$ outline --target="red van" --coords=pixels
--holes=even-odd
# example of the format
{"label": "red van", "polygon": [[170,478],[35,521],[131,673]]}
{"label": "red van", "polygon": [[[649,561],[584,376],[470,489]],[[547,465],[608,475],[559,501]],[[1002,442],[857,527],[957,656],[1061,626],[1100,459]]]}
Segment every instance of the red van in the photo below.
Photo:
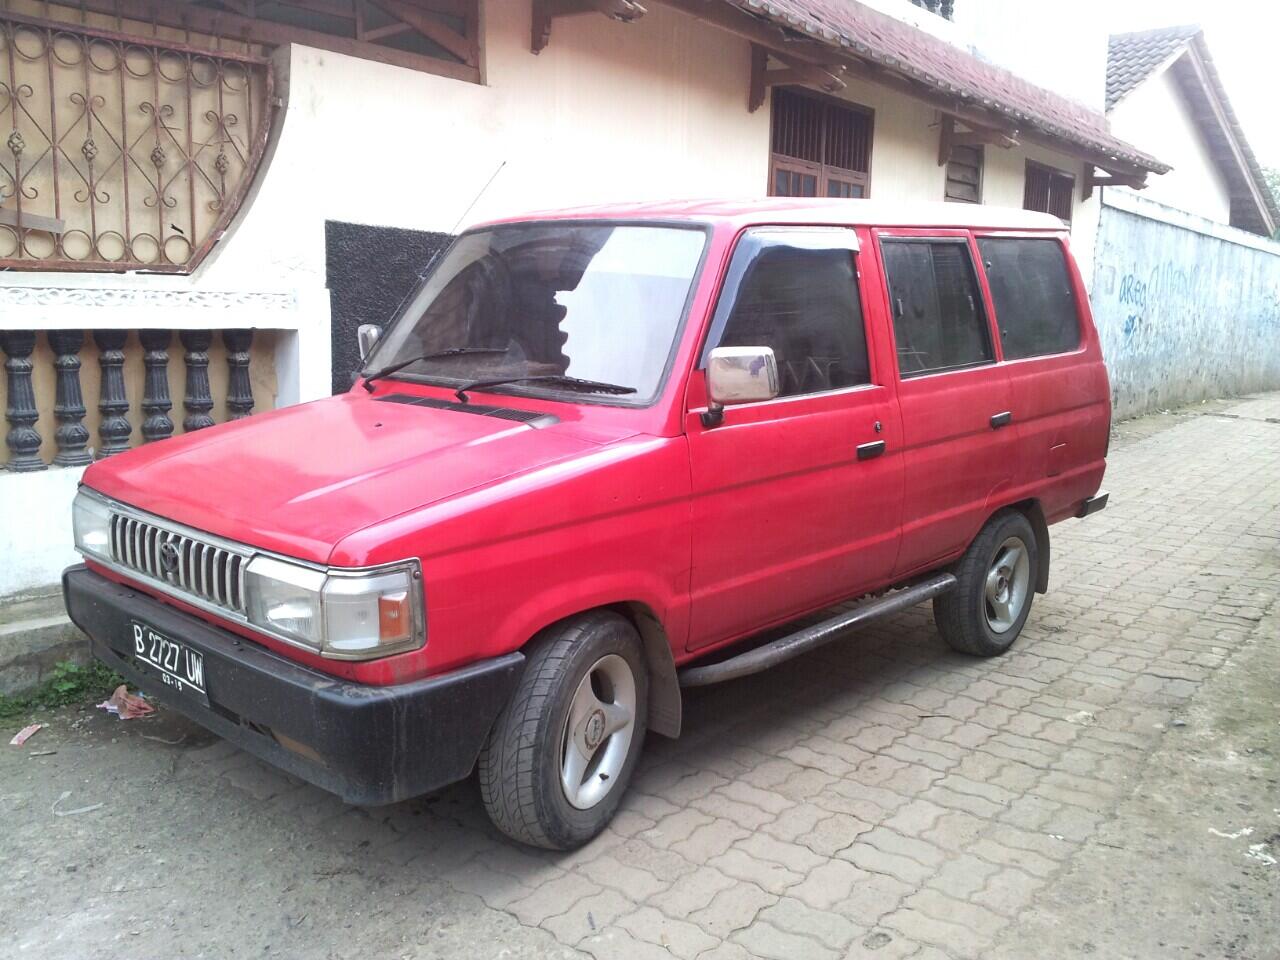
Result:
{"label": "red van", "polygon": [[[356,804],[393,803],[478,773],[482,799],[498,827],[524,843],[570,849],[600,832],[618,806],[648,730],[674,737],[681,731],[681,688],[731,679],[788,659],[874,619],[931,598],[939,631],[956,650],[987,657],[1009,649],[1049,580],[1049,524],[1099,510],[1110,419],[1109,386],[1083,285],[1061,222],[1044,214],[953,204],[910,206],[863,201],[784,200],[653,204],[560,211],[479,226],[459,236],[376,342],[349,393],[171,439],[92,465],[74,505],[76,544],[85,561],[64,574],[65,603],[98,657],[151,695],[249,751]],[[856,597],[863,603],[814,624],[814,613]]]}

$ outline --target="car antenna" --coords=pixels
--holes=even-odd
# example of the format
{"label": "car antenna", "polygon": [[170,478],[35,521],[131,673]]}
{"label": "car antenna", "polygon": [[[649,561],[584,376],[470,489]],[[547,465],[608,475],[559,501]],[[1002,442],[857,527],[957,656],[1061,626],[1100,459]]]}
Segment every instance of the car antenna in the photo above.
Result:
{"label": "car antenna", "polygon": [[[459,217],[449,232],[450,237],[456,236],[459,227],[467,215],[484,194],[508,162],[503,159],[490,177],[481,188]],[[433,253],[425,267],[418,274],[420,283],[449,244],[440,247]],[[407,291],[400,301],[392,315],[397,316],[412,296],[416,293],[418,288],[414,287]],[[364,384],[365,388],[368,392],[373,392],[373,388],[366,380]]]}
{"label": "car antenna", "polygon": [[503,159],[490,177],[477,193],[470,203],[464,210],[455,223],[449,233],[455,236],[458,229],[466,217],[488,189],[508,162]]}

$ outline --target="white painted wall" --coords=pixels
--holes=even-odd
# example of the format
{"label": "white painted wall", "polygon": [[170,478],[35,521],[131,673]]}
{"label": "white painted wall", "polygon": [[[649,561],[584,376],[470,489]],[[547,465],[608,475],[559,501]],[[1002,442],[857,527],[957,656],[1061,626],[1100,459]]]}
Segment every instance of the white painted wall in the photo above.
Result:
{"label": "white painted wall", "polygon": [[[289,109],[277,154],[252,209],[209,273],[268,276],[283,269],[323,277],[323,223],[324,219],[448,232],[502,162],[506,165],[467,218],[468,222],[525,210],[621,198],[759,194],[766,184],[768,116],[747,113],[748,46],[657,4],[637,25],[619,25],[599,16],[575,17],[555,23],[550,45],[537,57],[529,53],[529,0],[490,0],[486,5],[486,85],[482,86],[303,47],[292,48]],[[288,224],[291,243],[280,244],[281,225]]]}
{"label": "white painted wall", "polygon": [[1148,186],[1140,193],[1144,198],[1224,224],[1230,222],[1230,199],[1227,183],[1210,155],[1208,147],[1170,70],[1166,69],[1148,78],[1112,108],[1109,117],[1112,131],[1119,137],[1174,166],[1168,174],[1148,177]]}

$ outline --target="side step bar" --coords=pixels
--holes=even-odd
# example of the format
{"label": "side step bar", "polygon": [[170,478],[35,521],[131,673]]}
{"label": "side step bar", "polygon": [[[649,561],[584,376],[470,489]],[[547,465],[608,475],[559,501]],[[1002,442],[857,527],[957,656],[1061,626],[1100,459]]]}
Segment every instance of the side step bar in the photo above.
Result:
{"label": "side step bar", "polygon": [[679,682],[682,687],[703,686],[743,677],[772,667],[839,638],[853,630],[937,596],[953,588],[957,581],[950,572],[933,576],[924,581],[859,605],[856,609],[798,631],[724,661],[701,666],[692,666],[679,671]]}
{"label": "side step bar", "polygon": [[1082,502],[1081,506],[1075,516],[1081,520],[1104,509],[1107,505],[1109,494],[1106,492],[1100,492],[1096,496],[1088,498]]}

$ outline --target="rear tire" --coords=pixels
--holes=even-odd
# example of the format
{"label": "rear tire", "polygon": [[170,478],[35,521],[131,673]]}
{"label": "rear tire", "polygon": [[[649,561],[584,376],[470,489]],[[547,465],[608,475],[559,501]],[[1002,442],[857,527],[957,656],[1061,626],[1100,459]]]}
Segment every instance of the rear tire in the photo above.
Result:
{"label": "rear tire", "polygon": [[934,599],[935,620],[942,637],[954,650],[977,656],[988,657],[1005,653],[1017,639],[1031,610],[1040,563],[1033,527],[1022,512],[1010,509],[999,512],[988,521],[955,567],[956,587]]}
{"label": "rear tire", "polygon": [[577,848],[597,835],[612,818],[629,782],[640,753],[646,728],[648,680],[641,639],[627,619],[606,610],[577,616],[543,632],[528,646],[526,669],[513,696],[496,721],[478,761],[481,798],[493,823],[506,835],[529,845],[561,850]]}

